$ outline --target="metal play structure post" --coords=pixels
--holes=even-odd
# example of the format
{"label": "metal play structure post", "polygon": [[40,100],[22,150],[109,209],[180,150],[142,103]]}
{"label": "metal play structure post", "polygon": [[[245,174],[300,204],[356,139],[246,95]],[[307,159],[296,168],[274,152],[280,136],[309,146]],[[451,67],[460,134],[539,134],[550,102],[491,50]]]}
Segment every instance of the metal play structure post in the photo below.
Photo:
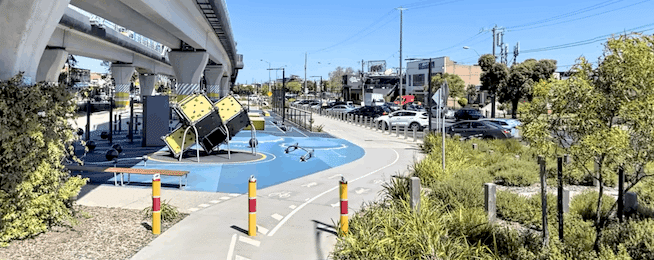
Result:
{"label": "metal play structure post", "polygon": [[256,179],[252,174],[249,179],[248,188],[248,213],[249,211],[248,218],[248,236],[256,236]]}
{"label": "metal play structure post", "polygon": [[348,207],[347,186],[347,181],[343,178],[345,177],[341,177],[341,179],[339,183],[340,207],[341,217],[340,215],[341,231],[345,234],[347,234],[348,230]]}
{"label": "metal play structure post", "polygon": [[152,216],[152,233],[158,235],[161,231],[161,216],[160,195],[161,185],[160,178],[160,174],[154,174],[152,181],[152,197],[153,201]]}

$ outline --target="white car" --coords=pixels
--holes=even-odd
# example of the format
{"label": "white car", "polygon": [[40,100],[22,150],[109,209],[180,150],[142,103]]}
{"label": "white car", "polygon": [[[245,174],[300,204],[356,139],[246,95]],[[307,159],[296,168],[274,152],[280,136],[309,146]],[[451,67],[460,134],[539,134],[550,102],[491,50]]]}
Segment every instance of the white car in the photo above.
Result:
{"label": "white car", "polygon": [[330,108],[326,109],[326,111],[333,111],[337,112],[346,113],[350,111],[354,110],[354,107],[350,105],[336,105]]}
{"label": "white car", "polygon": [[426,112],[422,112],[406,110],[400,110],[391,113],[388,115],[383,115],[375,119],[374,123],[375,122],[379,128],[386,129],[390,126],[391,127],[402,127],[399,129],[403,129],[404,127],[408,127],[413,130],[413,129],[420,130],[424,128],[428,127],[429,123],[428,119],[428,115]]}

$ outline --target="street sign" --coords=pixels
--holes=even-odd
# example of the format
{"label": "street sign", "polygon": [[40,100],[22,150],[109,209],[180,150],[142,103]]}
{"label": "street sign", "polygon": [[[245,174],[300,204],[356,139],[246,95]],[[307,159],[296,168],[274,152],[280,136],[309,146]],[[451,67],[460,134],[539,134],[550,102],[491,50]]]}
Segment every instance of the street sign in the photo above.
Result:
{"label": "street sign", "polygon": [[440,104],[439,100],[440,96],[440,89],[432,96],[432,100],[438,104]]}
{"label": "street sign", "polygon": [[267,94],[269,97],[272,96],[272,92],[269,91]]}

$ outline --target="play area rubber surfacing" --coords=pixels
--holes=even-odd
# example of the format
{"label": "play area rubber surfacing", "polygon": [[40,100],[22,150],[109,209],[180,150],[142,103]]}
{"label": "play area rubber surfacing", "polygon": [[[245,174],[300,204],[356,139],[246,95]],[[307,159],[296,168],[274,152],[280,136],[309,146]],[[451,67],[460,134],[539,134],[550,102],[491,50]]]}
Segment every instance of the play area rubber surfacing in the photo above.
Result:
{"label": "play area rubber surfacing", "polygon": [[[123,148],[117,167],[124,167],[151,169],[181,170],[190,172],[187,177],[185,190],[233,193],[247,193],[248,178],[252,175],[257,178],[257,186],[261,189],[348,163],[360,158],[365,154],[363,149],[345,140],[335,138],[324,133],[314,134],[293,128],[284,132],[272,123],[273,117],[266,117],[266,130],[256,132],[258,143],[257,154],[253,154],[249,144],[251,132],[247,130],[240,131],[230,142],[231,158],[228,158],[227,145],[220,145],[220,151],[213,151],[209,156],[200,148],[200,163],[197,162],[195,145],[187,151],[181,162],[172,156],[166,147],[141,147],[139,142],[129,144],[118,136],[114,137],[114,144],[120,143]],[[95,140],[98,145],[97,149],[83,158],[86,166],[114,166],[104,159],[104,152],[112,146],[105,140]],[[114,185],[114,176],[110,173],[80,173],[84,177],[89,177],[91,183]],[[150,188],[152,176],[147,175],[131,174],[130,183],[125,183],[126,187]],[[161,176],[162,187],[175,189],[179,187],[179,177],[169,176]],[[304,162],[300,159],[308,153],[299,149],[286,153],[287,148],[296,144],[307,150],[313,150],[312,157]],[[147,162],[141,159],[142,154],[148,156]],[[123,179],[127,182],[127,174]]]}

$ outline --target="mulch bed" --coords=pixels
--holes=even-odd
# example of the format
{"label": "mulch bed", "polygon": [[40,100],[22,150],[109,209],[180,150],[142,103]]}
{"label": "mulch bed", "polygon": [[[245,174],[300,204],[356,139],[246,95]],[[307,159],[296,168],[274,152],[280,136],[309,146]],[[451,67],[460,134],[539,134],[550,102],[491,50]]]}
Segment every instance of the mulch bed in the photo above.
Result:
{"label": "mulch bed", "polygon": [[[52,227],[49,231],[28,239],[12,241],[7,248],[0,248],[0,259],[128,259],[153,240],[157,236],[152,234],[150,225],[151,219],[144,218],[144,213],[140,210],[98,207],[75,205],[79,222],[73,225],[64,225]],[[162,233],[189,214],[181,214],[178,218],[170,222],[162,222]]]}

